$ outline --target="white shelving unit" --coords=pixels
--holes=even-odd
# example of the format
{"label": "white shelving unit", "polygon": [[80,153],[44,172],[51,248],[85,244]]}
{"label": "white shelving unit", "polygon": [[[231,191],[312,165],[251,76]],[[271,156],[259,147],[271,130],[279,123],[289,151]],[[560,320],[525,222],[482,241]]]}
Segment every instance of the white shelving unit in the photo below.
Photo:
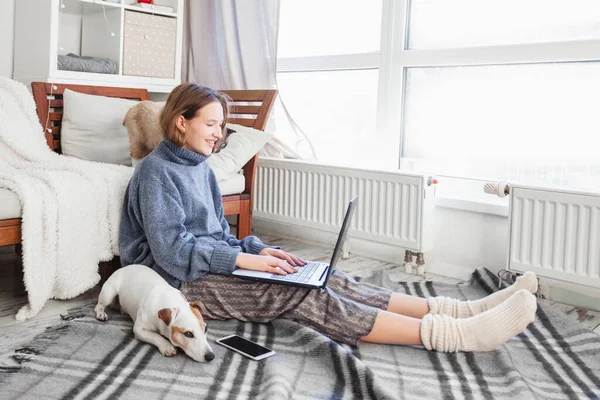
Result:
{"label": "white shelving unit", "polygon": [[[123,87],[146,88],[149,92],[168,93],[181,82],[181,71],[184,0],[153,0],[156,7],[142,8],[134,0],[17,0],[15,6],[14,79],[29,85],[33,81],[56,83]],[[99,73],[72,71],[58,69],[58,56],[69,54],[113,60],[117,67],[114,73]]]}

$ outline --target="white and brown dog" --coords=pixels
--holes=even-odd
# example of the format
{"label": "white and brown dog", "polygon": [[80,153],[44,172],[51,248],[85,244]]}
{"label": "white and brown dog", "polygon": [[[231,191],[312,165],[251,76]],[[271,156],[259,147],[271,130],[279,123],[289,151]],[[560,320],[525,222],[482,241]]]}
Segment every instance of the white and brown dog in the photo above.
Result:
{"label": "white and brown dog", "polygon": [[128,314],[134,321],[133,331],[137,339],[155,345],[164,356],[172,356],[176,354],[176,347],[180,347],[189,357],[199,362],[209,362],[214,359],[214,354],[207,340],[206,334],[207,326],[198,310],[206,311],[202,303],[198,301],[189,303],[180,291],[172,287],[157,273],[147,266],[141,265],[130,265],[119,269],[109,277],[103,286],[95,310],[96,318],[103,321],[107,319],[105,308],[115,301],[117,297],[122,312]]}

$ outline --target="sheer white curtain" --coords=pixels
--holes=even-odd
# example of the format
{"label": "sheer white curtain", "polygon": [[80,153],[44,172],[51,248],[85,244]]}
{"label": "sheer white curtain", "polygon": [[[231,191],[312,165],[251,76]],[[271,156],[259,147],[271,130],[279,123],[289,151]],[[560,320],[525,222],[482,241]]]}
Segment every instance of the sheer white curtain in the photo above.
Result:
{"label": "sheer white curtain", "polygon": [[[186,22],[184,26],[184,52],[182,79],[188,82],[195,82],[212,88],[224,90],[263,89],[277,89],[276,74],[278,27],[279,19],[279,0],[254,0],[250,1],[230,0],[186,0]],[[306,145],[307,140],[301,132],[295,129],[293,121],[280,129],[270,122],[266,129],[274,131],[273,139],[268,143],[263,152],[270,156],[297,158],[302,158],[295,150],[302,141]],[[277,109],[286,110],[279,103]]]}
{"label": "sheer white curtain", "polygon": [[272,89],[276,87],[275,77],[277,42],[278,0],[235,1],[231,0],[186,0],[186,13],[183,80],[195,82],[217,89]]}

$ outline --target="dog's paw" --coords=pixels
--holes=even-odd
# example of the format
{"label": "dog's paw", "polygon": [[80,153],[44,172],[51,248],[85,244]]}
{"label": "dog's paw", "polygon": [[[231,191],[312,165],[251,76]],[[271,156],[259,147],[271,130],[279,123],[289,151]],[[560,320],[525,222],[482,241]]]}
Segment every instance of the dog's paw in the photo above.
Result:
{"label": "dog's paw", "polygon": [[175,356],[177,353],[177,351],[175,347],[169,344],[170,345],[165,346],[161,346],[159,349],[162,354],[167,357]]}
{"label": "dog's paw", "polygon": [[108,318],[107,314],[104,312],[99,312],[101,313],[96,313],[96,319],[102,321],[106,321]]}
{"label": "dog's paw", "polygon": [[97,306],[95,310],[96,319],[100,320],[101,321],[106,321],[108,317],[106,313],[103,308],[101,309],[100,310]]}

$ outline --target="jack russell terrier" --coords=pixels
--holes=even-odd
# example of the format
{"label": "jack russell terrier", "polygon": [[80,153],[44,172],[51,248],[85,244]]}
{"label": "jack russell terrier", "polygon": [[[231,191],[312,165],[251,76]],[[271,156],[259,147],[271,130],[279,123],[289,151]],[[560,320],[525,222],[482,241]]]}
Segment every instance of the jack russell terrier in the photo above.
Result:
{"label": "jack russell terrier", "polygon": [[206,334],[207,328],[199,310],[206,312],[204,305],[199,301],[188,303],[182,293],[168,284],[159,274],[147,266],[134,264],[119,269],[110,276],[103,286],[96,306],[94,310],[98,320],[104,321],[108,318],[105,309],[118,298],[122,313],[128,314],[134,321],[133,331],[136,339],[155,345],[164,356],[174,356],[177,351],[175,347],[180,347],[192,359],[199,362],[209,362],[214,359],[214,354],[207,340]]}

